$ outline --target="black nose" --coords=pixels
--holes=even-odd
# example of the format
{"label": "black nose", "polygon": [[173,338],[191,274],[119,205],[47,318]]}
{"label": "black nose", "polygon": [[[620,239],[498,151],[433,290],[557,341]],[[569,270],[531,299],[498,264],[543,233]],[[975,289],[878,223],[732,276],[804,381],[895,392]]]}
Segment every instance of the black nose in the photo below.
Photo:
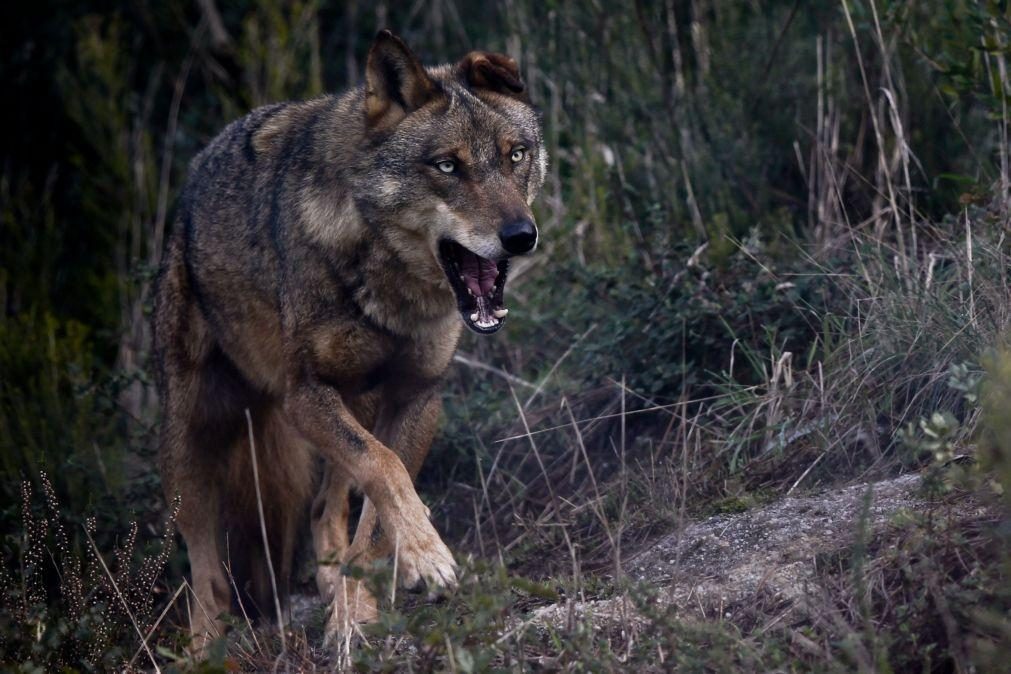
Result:
{"label": "black nose", "polygon": [[537,231],[533,222],[524,218],[507,223],[501,228],[499,236],[504,248],[511,254],[525,254],[534,248],[537,238]]}

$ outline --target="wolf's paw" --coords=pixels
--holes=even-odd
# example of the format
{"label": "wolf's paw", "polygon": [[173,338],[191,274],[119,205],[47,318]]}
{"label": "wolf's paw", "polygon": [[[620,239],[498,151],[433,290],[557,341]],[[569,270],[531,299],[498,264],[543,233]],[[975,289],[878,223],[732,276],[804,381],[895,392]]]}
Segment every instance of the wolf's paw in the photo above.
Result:
{"label": "wolf's paw", "polygon": [[336,583],[334,595],[329,607],[327,621],[324,632],[324,648],[340,648],[348,638],[354,637],[356,625],[375,622],[378,617],[376,600],[362,582],[341,576],[341,580]]}
{"label": "wolf's paw", "polygon": [[321,597],[331,601],[335,599],[344,577],[341,571],[341,565],[338,563],[321,563],[317,566],[316,575],[317,588]]}
{"label": "wolf's paw", "polygon": [[423,580],[431,591],[437,588],[450,588],[456,586],[456,564],[450,551],[426,517],[406,531],[402,529],[396,532],[396,555],[400,581],[405,587],[413,587]]}

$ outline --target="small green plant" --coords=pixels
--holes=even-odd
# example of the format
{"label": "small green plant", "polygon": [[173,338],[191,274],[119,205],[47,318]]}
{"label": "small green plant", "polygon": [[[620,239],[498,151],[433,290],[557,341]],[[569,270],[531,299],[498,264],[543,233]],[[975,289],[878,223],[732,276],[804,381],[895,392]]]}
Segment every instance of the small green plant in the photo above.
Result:
{"label": "small green plant", "polygon": [[944,463],[952,459],[956,451],[959,426],[958,420],[949,412],[934,412],[927,418],[921,418],[916,426],[911,422],[903,429],[897,431],[898,439],[909,449],[916,452],[929,454],[936,463]]}
{"label": "small green plant", "polygon": [[984,379],[984,373],[977,369],[973,369],[971,365],[967,363],[953,363],[950,367],[949,372],[948,385],[951,389],[959,391],[966,402],[974,405],[978,403],[980,390]]}

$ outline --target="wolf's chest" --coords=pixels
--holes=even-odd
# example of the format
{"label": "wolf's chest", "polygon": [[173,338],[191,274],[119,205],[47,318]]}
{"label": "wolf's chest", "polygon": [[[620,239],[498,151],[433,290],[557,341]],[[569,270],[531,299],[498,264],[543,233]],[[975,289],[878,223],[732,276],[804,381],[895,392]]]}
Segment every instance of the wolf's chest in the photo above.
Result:
{"label": "wolf's chest", "polygon": [[401,389],[439,378],[448,363],[443,345],[396,336],[358,324],[352,325],[334,326],[316,337],[314,348],[319,373],[345,395],[358,395],[380,389]]}

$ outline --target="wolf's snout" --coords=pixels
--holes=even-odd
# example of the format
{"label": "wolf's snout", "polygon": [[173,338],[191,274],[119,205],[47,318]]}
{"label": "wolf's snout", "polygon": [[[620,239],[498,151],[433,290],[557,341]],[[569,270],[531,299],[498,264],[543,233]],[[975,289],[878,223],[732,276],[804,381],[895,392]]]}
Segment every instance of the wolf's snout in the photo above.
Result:
{"label": "wolf's snout", "polygon": [[537,229],[531,220],[524,218],[504,224],[499,233],[499,237],[504,248],[511,254],[521,254],[529,252],[534,248],[537,238]]}

